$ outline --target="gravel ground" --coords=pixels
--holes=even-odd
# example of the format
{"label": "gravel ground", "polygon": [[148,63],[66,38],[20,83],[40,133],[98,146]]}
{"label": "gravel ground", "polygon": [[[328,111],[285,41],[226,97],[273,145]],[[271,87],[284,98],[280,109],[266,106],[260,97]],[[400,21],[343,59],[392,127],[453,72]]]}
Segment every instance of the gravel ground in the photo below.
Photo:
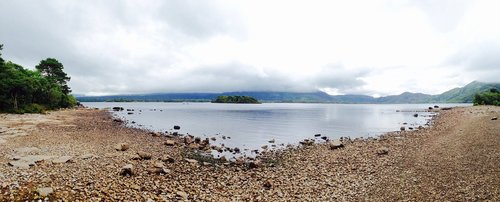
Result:
{"label": "gravel ground", "polygon": [[[332,149],[332,143],[306,145],[264,155],[252,164],[241,162],[231,163],[216,161],[192,154],[197,150],[189,149],[196,143],[186,144],[182,138],[152,135],[147,131],[123,127],[120,123],[113,120],[107,112],[83,109],[58,111],[30,120],[18,121],[19,117],[10,115],[0,115],[0,132],[12,134],[14,130],[27,134],[5,138],[0,145],[0,201],[43,199],[54,201],[186,201],[391,201],[474,201],[479,200],[500,201],[500,122],[491,118],[500,116],[500,107],[482,106],[441,110],[432,127],[414,131],[388,133],[377,139],[344,140],[341,148]],[[18,168],[8,165],[25,161],[36,161],[31,166]],[[124,142],[123,151],[119,151],[114,147]],[[176,142],[174,146],[165,145],[167,140]],[[132,170],[123,169],[127,165],[132,166]]]}

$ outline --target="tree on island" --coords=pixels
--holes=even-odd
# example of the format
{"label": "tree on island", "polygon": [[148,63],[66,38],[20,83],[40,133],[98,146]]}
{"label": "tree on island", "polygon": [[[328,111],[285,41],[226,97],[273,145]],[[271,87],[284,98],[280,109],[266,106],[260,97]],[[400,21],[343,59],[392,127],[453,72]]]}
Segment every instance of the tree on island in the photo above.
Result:
{"label": "tree on island", "polygon": [[[77,101],[73,96],[69,94],[71,91],[67,83],[70,79],[63,70],[63,65],[55,59],[51,58],[42,61],[36,66],[36,70],[30,70],[23,67],[10,61],[5,62],[0,53],[0,112],[23,113],[38,113],[42,112],[46,109],[55,109],[69,107],[76,105]],[[0,52],[3,47],[0,43]]]}
{"label": "tree on island", "polygon": [[258,100],[252,97],[246,96],[219,96],[211,103],[230,103],[249,104],[260,104],[260,102],[258,102]]}

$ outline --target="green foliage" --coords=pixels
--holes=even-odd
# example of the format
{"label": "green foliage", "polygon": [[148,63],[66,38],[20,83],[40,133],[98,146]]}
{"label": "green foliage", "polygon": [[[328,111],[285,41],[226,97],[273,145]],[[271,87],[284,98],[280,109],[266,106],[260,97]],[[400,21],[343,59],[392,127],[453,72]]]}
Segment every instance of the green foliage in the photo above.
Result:
{"label": "green foliage", "polygon": [[496,89],[490,89],[490,91],[488,92],[479,93],[475,94],[474,99],[474,105],[493,105],[500,106],[500,92]]}
{"label": "green foliage", "polygon": [[[76,105],[76,99],[67,93],[71,92],[67,84],[70,78],[64,73],[62,64],[54,59],[50,59],[44,60],[37,66],[37,70],[31,70],[23,68],[22,66],[9,61],[7,62],[0,58],[0,112],[29,113],[40,113],[47,109],[57,109],[63,107],[71,107]],[[0,51],[2,47],[0,44]]]}
{"label": "green foliage", "polygon": [[30,104],[28,105],[22,107],[22,108],[15,110],[11,111],[11,112],[19,114],[30,113],[45,113],[45,109],[46,110],[44,106],[37,104]]}
{"label": "green foliage", "polygon": [[259,103],[255,98],[247,96],[219,96],[212,102],[215,103],[244,103],[259,104]]}
{"label": "green foliage", "polygon": [[67,75],[63,70],[63,66],[60,62],[55,59],[51,58],[47,58],[47,59],[41,61],[39,65],[36,66],[36,69],[39,71],[47,78],[53,83],[54,83],[60,86],[64,94],[67,94],[71,92],[71,91],[67,85],[67,82],[71,79]]}

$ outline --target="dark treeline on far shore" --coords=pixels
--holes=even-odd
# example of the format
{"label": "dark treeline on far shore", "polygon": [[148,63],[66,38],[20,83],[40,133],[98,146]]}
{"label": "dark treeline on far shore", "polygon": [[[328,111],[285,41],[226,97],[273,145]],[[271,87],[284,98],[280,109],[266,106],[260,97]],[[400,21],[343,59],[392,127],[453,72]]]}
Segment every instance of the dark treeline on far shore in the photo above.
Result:
{"label": "dark treeline on far shore", "polygon": [[1,56],[2,44],[0,44],[0,112],[19,113],[40,113],[47,109],[54,109],[70,107],[76,105],[77,101],[70,93],[71,91],[67,83],[70,79],[63,70],[63,65],[55,59],[49,58],[43,60],[36,66],[34,70],[27,69],[13,62],[4,60]]}

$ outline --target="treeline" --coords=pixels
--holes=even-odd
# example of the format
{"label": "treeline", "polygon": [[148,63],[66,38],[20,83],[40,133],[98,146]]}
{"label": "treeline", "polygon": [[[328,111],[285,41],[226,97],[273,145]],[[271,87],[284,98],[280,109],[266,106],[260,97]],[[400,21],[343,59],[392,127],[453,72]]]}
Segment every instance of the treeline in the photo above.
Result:
{"label": "treeline", "polygon": [[499,90],[495,89],[491,89],[489,92],[477,93],[474,97],[474,105],[493,105],[500,106],[500,94]]}
{"label": "treeline", "polygon": [[242,103],[259,104],[259,102],[255,98],[247,96],[219,96],[213,101],[211,102],[216,103]]}
{"label": "treeline", "polygon": [[37,65],[35,70],[27,69],[10,61],[5,61],[1,56],[2,44],[0,44],[0,112],[17,113],[40,113],[47,109],[54,109],[71,107],[77,104],[76,100],[70,93],[71,91],[67,83],[70,79],[63,70],[63,65],[55,59],[49,58],[43,60]]}

